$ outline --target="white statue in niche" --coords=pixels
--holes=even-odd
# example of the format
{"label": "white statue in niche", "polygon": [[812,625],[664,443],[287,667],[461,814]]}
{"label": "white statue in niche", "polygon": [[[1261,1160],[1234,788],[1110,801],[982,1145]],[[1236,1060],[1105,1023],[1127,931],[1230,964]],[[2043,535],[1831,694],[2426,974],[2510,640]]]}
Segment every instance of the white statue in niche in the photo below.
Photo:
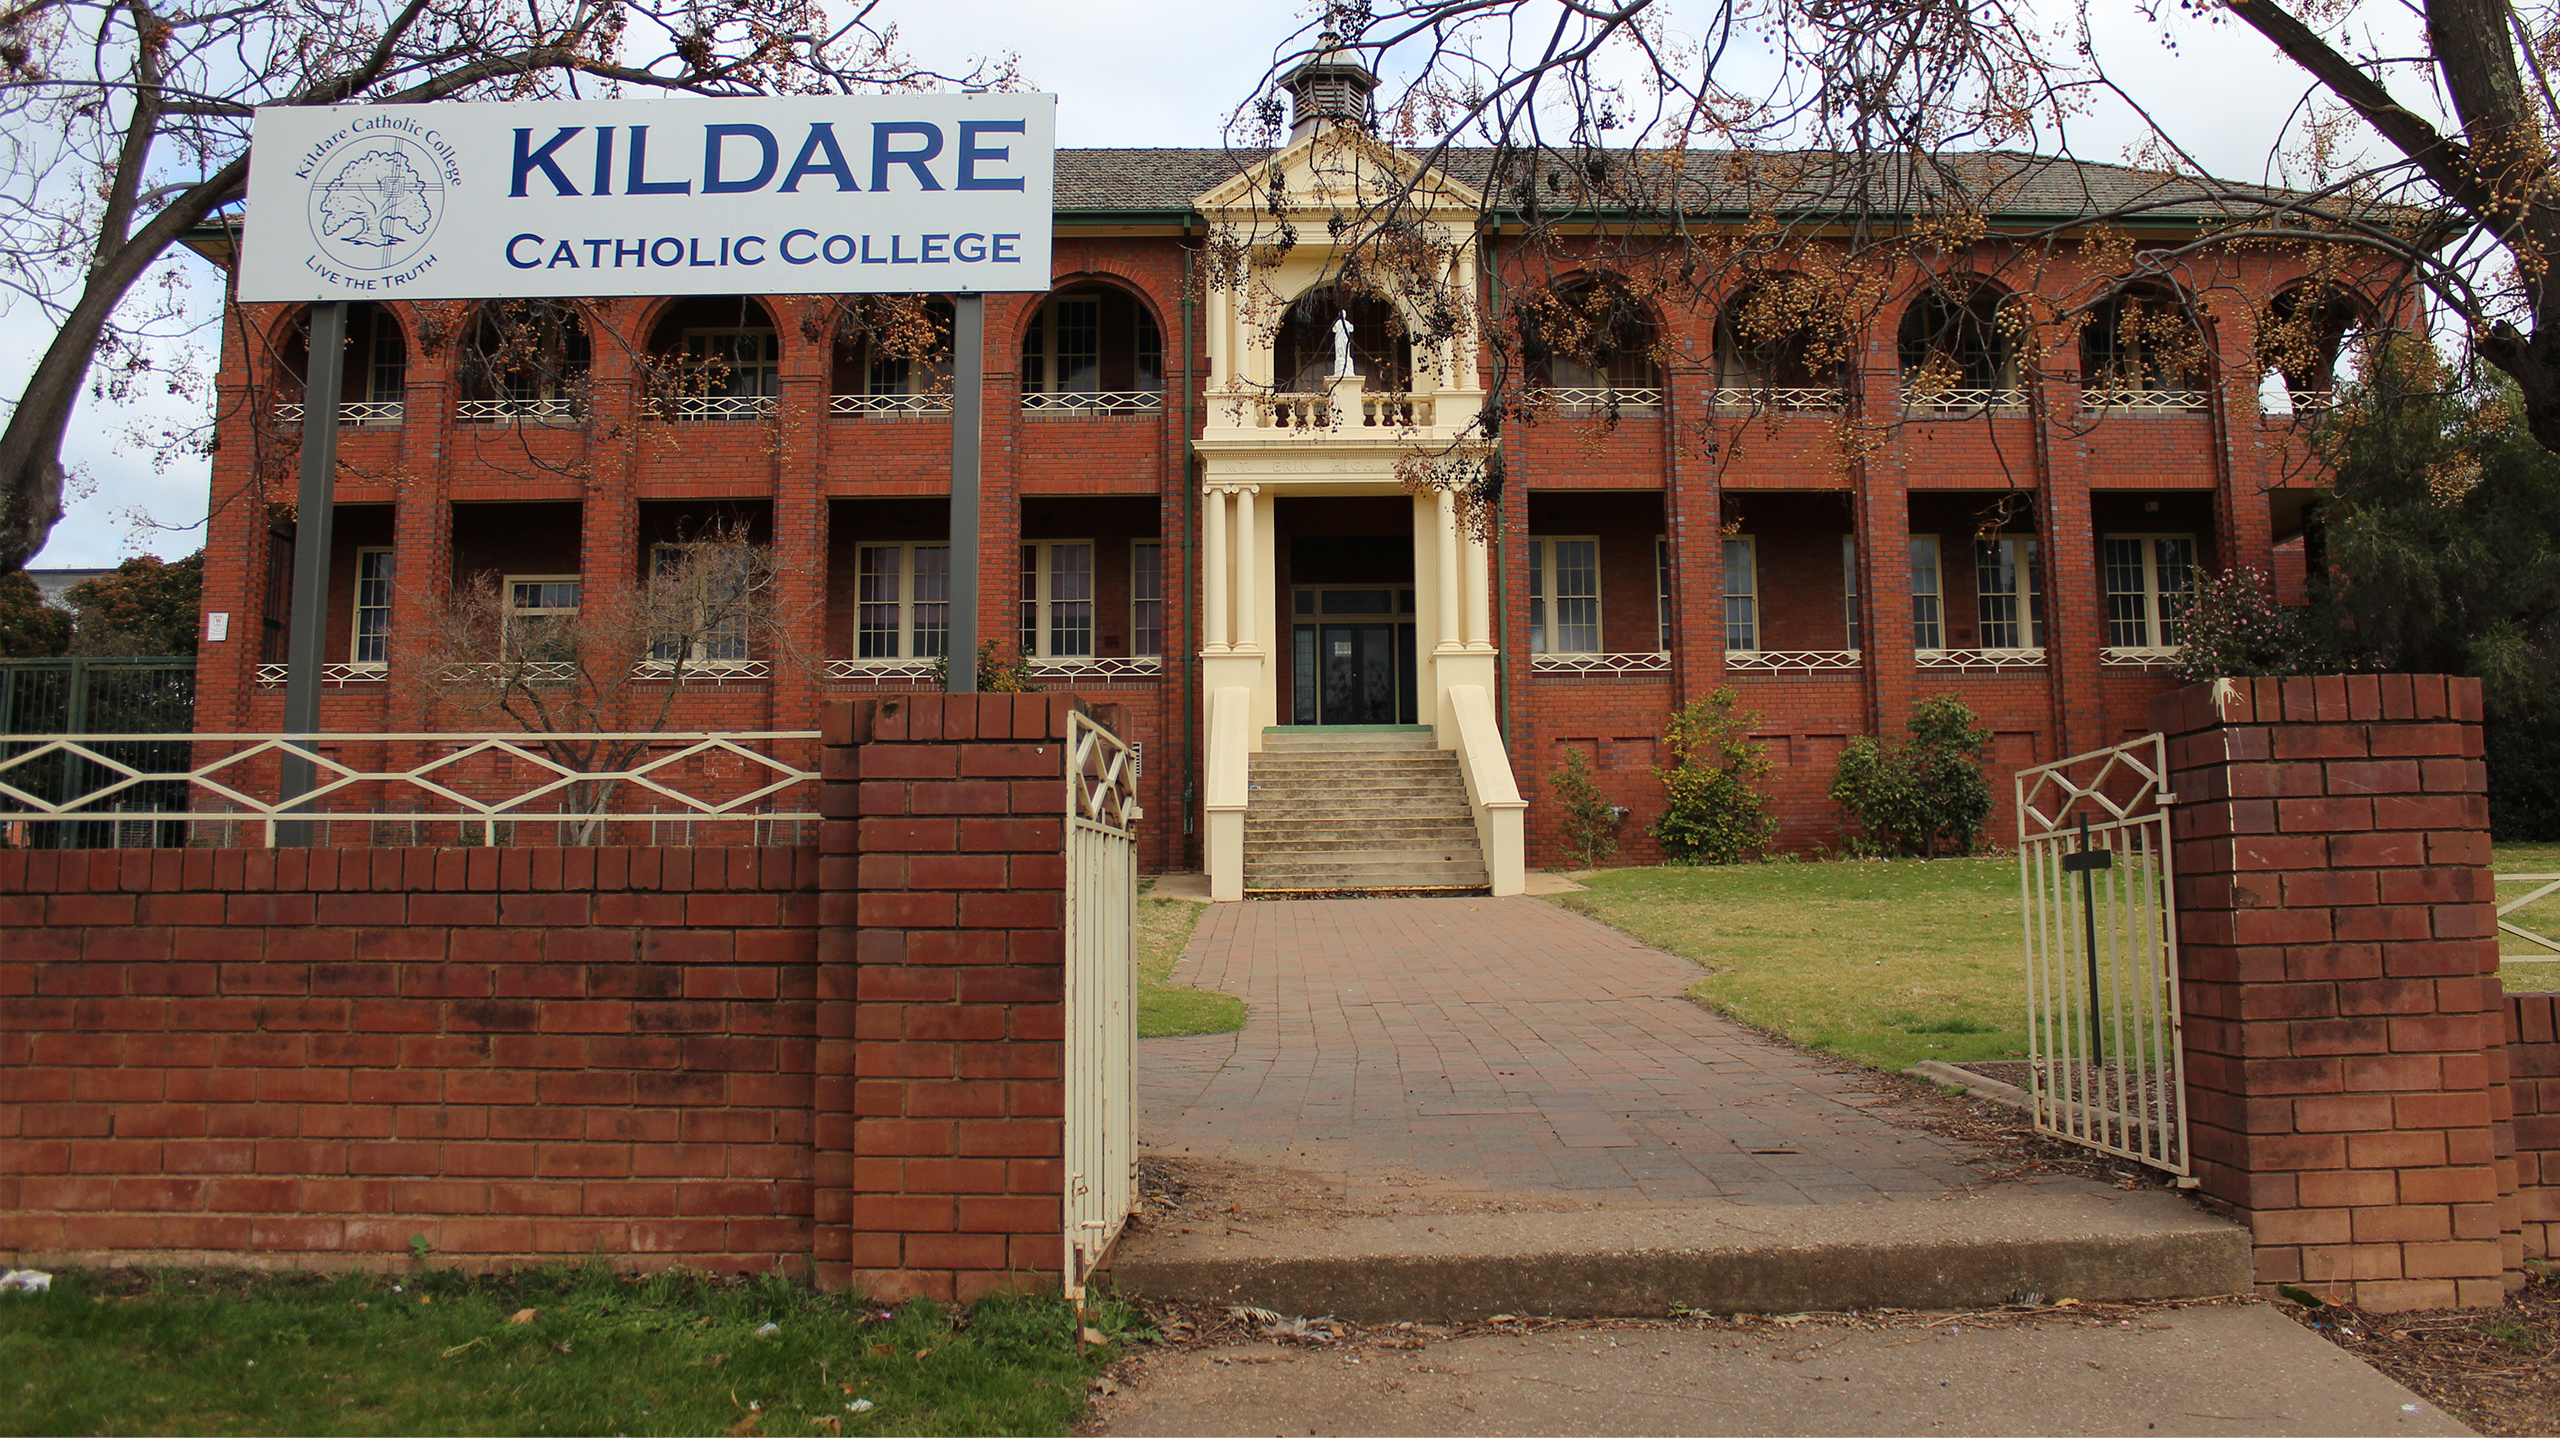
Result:
{"label": "white statue in niche", "polygon": [[1332,327],[1333,359],[1331,378],[1355,377],[1357,373],[1352,356],[1353,326],[1345,311],[1339,311]]}

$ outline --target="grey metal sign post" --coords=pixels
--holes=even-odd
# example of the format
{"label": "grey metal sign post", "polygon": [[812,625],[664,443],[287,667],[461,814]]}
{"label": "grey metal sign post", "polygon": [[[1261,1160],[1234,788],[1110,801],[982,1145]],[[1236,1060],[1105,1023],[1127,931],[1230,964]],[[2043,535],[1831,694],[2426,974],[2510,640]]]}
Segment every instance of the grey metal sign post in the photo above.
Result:
{"label": "grey metal sign post", "polygon": [[954,297],[953,409],[949,541],[950,546],[946,692],[971,695],[978,691],[979,614],[980,467],[984,377],[984,295],[977,293],[961,293]]}
{"label": "grey metal sign post", "polygon": [[[322,675],[326,660],[327,596],[330,574],[338,420],[348,309],[345,301],[327,301],[311,306],[306,362],[284,728],[288,735],[309,735],[319,731]],[[290,801],[313,788],[313,760],[289,753],[282,760],[279,798]],[[312,847],[319,826],[304,820],[278,826],[281,846]]]}

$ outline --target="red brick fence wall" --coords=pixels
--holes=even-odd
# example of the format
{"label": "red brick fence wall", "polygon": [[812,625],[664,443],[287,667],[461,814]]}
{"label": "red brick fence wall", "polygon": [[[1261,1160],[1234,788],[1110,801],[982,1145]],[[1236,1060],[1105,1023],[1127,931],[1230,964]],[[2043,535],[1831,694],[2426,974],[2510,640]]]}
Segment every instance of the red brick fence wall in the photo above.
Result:
{"label": "red brick fence wall", "polygon": [[2504,996],[2500,986],[2476,680],[2402,675],[2239,681],[2183,689],[2154,702],[2153,721],[2170,736],[2191,1133],[2201,1191],[2252,1225],[2261,1281],[2295,1283],[2378,1309],[2494,1304],[2522,1280],[2522,1259],[2543,1256],[2560,1168],[2546,1103],[2560,1109],[2549,995]]}
{"label": "red brick fence wall", "polygon": [[441,1259],[477,1263],[586,1256],[782,1271],[876,1292],[959,1296],[1057,1278],[1061,1125],[1063,745],[1070,695],[882,698],[843,705],[827,719],[821,844],[797,850],[542,849],[0,852],[0,1248],[26,1261],[198,1256],[290,1266],[390,1261],[423,1234]]}
{"label": "red brick fence wall", "polygon": [[[0,1248],[27,1262],[197,1256],[297,1266],[396,1261],[422,1233],[442,1258],[478,1264],[586,1256],[784,1270],[833,1287],[956,1298],[1057,1280],[1063,1121],[1063,784],[1068,695],[876,698],[839,707],[826,721],[820,844],[803,850],[377,850],[0,853]],[[2202,1191],[2254,1228],[2262,1280],[2303,1284],[2372,1306],[2494,1303],[2560,1229],[2560,996],[2499,991],[2474,684],[2400,677],[2245,682],[2166,695],[2156,717],[2171,737],[2193,1143]]]}

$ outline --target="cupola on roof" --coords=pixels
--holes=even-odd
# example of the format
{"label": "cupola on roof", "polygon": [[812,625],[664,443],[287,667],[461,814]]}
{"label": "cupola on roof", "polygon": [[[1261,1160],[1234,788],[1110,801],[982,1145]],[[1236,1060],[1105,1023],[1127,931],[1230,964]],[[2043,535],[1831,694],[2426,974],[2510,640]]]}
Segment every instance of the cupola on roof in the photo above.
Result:
{"label": "cupola on roof", "polygon": [[1344,123],[1367,128],[1370,97],[1378,86],[1378,76],[1360,63],[1343,55],[1338,35],[1329,30],[1320,34],[1315,55],[1285,76],[1282,82],[1292,96],[1292,142],[1307,139],[1331,123]]}

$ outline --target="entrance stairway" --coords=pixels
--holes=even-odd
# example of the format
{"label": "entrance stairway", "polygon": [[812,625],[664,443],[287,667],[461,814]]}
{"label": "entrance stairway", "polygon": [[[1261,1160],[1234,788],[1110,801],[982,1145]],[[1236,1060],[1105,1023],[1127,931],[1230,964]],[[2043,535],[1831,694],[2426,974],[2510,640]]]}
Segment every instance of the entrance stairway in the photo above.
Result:
{"label": "entrance stairway", "polygon": [[1456,754],[1436,748],[1428,726],[1285,727],[1265,730],[1263,751],[1250,760],[1244,836],[1244,886],[1248,892],[1485,890],[1490,883]]}

